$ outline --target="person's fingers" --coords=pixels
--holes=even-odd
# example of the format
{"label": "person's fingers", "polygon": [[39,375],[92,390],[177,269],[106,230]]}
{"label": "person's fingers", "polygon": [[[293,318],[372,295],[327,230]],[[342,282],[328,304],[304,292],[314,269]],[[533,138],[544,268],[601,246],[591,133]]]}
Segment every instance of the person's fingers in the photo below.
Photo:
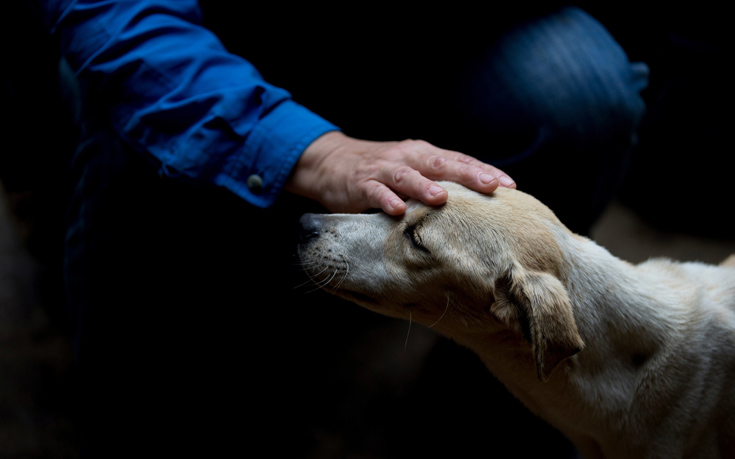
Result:
{"label": "person's fingers", "polygon": [[472,157],[456,152],[438,149],[439,153],[429,157],[425,161],[425,166],[418,168],[419,172],[434,180],[445,180],[454,181],[481,192],[491,192],[498,186],[510,188],[515,188],[515,182],[503,171],[491,165],[482,162]]}
{"label": "person's fingers", "polygon": [[287,184],[289,191],[317,200],[329,210],[337,212],[358,212],[371,208],[378,208],[391,215],[399,215],[406,211],[405,198],[415,198],[429,205],[439,205],[446,202],[449,193],[436,182],[443,180],[456,182],[482,193],[490,193],[500,186],[515,187],[513,180],[500,170],[465,154],[441,149],[421,140],[406,140],[398,142],[375,142],[352,139],[339,132],[332,132],[324,135],[312,143],[302,155]]}
{"label": "person's fingers", "polygon": [[457,182],[474,189],[486,193],[491,192],[498,187],[499,183],[498,178],[487,170],[476,164],[469,163],[447,159],[442,157],[438,158],[434,157],[427,160],[427,169],[419,171],[428,177],[437,180],[448,180]]}
{"label": "person's fingers", "polygon": [[422,140],[407,140],[393,144],[389,156],[411,167],[429,179],[437,181],[442,180],[454,181],[480,192],[489,193],[499,186],[515,188],[515,182],[504,172],[471,156],[455,151],[442,149]]}
{"label": "person's fingers", "polygon": [[392,144],[385,152],[381,166],[366,173],[370,189],[369,205],[383,210],[392,215],[401,214],[403,207],[395,200],[398,195],[410,198],[416,198],[429,205],[439,205],[445,203],[449,193],[435,181],[444,180],[453,181],[483,193],[490,193],[500,186],[515,187],[514,182],[501,170],[461,153],[440,149],[424,141],[409,140]]}
{"label": "person's fingers", "polygon": [[414,168],[404,165],[386,167],[380,170],[376,180],[381,183],[394,192],[409,198],[416,198],[429,205],[438,205],[444,203],[447,198],[447,192],[441,187]]}
{"label": "person's fingers", "polygon": [[404,213],[406,209],[406,204],[393,190],[380,181],[374,180],[370,180],[362,183],[363,191],[367,203],[367,207],[380,209],[390,215],[400,215]]}

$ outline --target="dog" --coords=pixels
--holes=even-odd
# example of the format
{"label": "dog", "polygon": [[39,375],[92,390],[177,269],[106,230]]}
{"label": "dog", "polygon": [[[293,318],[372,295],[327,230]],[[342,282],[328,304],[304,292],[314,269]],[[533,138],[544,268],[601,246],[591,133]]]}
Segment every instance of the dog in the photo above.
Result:
{"label": "dog", "polygon": [[399,218],[381,214],[305,214],[300,221],[299,257],[312,280],[334,294],[380,314],[420,323],[474,351],[491,371],[530,410],[567,436],[585,458],[698,458],[735,457],[735,255],[718,266],[656,258],[635,266],[614,256],[593,241],[570,232],[547,206],[522,191],[500,188],[490,195],[482,195],[454,183],[441,183],[450,193],[446,204],[433,208],[410,199],[405,215]]}

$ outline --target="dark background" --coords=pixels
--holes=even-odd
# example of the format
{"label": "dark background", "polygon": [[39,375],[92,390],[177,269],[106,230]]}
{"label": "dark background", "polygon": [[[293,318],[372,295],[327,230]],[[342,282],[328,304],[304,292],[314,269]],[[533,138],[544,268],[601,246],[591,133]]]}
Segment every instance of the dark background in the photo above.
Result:
{"label": "dark background", "polygon": [[[459,457],[471,457],[478,445],[515,443],[521,456],[541,448],[569,456],[569,445],[519,406],[470,354],[418,327],[383,318],[301,287],[294,291],[317,308],[292,313],[313,326],[312,341],[295,343],[293,353],[269,352],[269,346],[247,350],[260,356],[256,359],[243,358],[242,366],[257,374],[257,363],[271,358],[293,368],[294,380],[284,381],[283,388],[303,398],[298,414],[276,413],[304,426],[300,433],[282,440],[305,444],[313,457],[398,457],[447,449]],[[20,1],[6,5],[5,26],[0,29],[4,63],[0,78],[1,135],[0,172],[4,192],[0,201],[0,457],[74,457],[78,438],[76,377],[58,275],[67,185],[64,173],[72,143],[67,113],[58,101],[53,47],[44,38],[43,28]],[[653,255],[717,263],[735,250],[735,236],[729,216],[732,204],[731,146],[725,141],[727,110],[733,99],[724,57],[733,55],[724,38],[724,12],[707,3],[662,8],[647,2],[633,5],[616,2],[614,6],[595,6],[587,9],[609,28],[634,61],[643,60],[651,67],[651,83],[645,94],[648,110],[629,174],[617,198],[592,231],[593,238],[624,259],[636,262]],[[348,85],[356,73],[366,82],[391,69],[430,58],[422,48],[458,60],[457,47],[446,47],[456,30],[464,31],[461,49],[465,54],[500,31],[503,19],[521,12],[424,10],[419,14],[376,9],[351,12],[340,22],[327,9],[280,12],[262,6],[233,12],[231,2],[206,2],[204,16],[231,50],[252,59],[267,79],[292,91],[295,99],[359,137],[399,138],[411,121],[400,118],[400,110],[384,111],[384,95],[367,85],[357,89]],[[349,104],[367,109],[347,114],[313,94],[349,94]],[[395,79],[397,85],[417,84],[408,72]],[[401,132],[375,125],[376,116],[385,117],[381,126],[402,125]],[[246,413],[236,413],[237,423],[258,422]],[[287,338],[277,326],[273,331],[281,342]],[[268,32],[275,30],[280,39],[274,41]],[[391,47],[390,55],[375,51]]]}

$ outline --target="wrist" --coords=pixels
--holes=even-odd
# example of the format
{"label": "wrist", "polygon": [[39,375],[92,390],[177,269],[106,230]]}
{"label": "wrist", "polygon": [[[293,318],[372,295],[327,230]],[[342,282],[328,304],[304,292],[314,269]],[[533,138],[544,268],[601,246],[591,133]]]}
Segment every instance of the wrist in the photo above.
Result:
{"label": "wrist", "polygon": [[325,164],[333,152],[351,138],[339,131],[329,131],[316,139],[304,150],[298,161],[297,161],[285,186],[286,191],[312,199],[318,199],[319,194],[318,190],[318,186],[320,182],[319,178],[324,174]]}

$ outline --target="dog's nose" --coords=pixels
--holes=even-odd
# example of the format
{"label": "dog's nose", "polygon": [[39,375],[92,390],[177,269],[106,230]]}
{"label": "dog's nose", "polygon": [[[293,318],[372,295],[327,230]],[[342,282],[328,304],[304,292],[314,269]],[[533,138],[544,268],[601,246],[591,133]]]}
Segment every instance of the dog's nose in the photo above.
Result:
{"label": "dog's nose", "polygon": [[299,240],[302,244],[319,236],[320,224],[320,220],[318,215],[308,213],[303,215],[300,219],[299,223],[300,223]]}

